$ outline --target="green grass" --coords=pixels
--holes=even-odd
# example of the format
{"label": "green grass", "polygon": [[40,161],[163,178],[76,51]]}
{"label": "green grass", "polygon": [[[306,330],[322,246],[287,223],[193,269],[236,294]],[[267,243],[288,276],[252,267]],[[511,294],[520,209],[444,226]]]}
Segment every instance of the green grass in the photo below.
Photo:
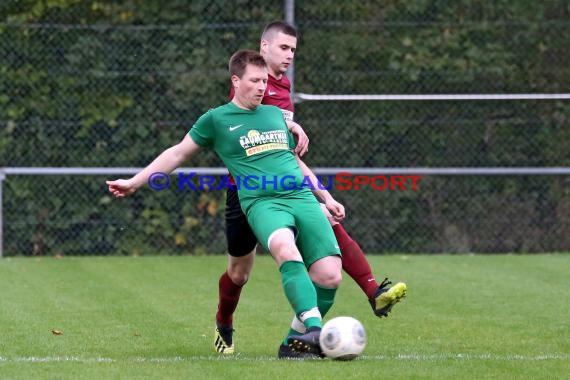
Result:
{"label": "green grass", "polygon": [[[379,280],[385,275],[408,282],[408,297],[395,307],[390,317],[382,320],[374,317],[364,296],[349,277],[345,277],[335,305],[328,316],[351,315],[360,320],[367,330],[368,343],[362,357],[352,362],[319,361],[315,362],[285,362],[275,360],[278,345],[288,327],[292,314],[281,290],[277,268],[269,256],[258,257],[250,283],[244,289],[234,322],[237,354],[231,358],[219,358],[212,349],[214,318],[217,302],[217,281],[226,264],[225,256],[189,257],[5,258],[0,261],[0,379],[72,378],[93,379],[290,379],[553,379],[566,378],[570,372],[570,254],[555,255],[439,256],[368,256]],[[63,335],[52,335],[52,329],[62,330]]]}

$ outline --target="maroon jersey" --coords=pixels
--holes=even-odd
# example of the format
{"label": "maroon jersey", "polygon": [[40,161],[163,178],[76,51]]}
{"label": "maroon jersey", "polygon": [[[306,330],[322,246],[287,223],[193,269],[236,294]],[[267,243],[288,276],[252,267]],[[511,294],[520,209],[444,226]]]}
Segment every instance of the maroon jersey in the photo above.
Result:
{"label": "maroon jersey", "polygon": [[273,76],[269,75],[267,85],[262,102],[262,104],[273,105],[278,107],[282,110],[285,120],[291,121],[293,120],[294,108],[290,93],[291,89],[291,85],[289,79],[284,75],[282,75],[280,80],[275,79]]}

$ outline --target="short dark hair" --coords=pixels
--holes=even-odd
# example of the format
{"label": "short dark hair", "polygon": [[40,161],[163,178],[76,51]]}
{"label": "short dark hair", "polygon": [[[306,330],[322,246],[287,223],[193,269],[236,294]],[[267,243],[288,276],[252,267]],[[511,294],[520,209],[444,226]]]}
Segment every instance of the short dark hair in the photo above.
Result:
{"label": "short dark hair", "polygon": [[283,21],[273,21],[265,26],[261,36],[261,39],[271,40],[276,34],[280,32],[293,37],[297,38],[297,31],[295,27]]}
{"label": "short dark hair", "polygon": [[250,64],[259,67],[266,67],[266,63],[262,55],[255,51],[246,49],[242,49],[234,53],[230,58],[228,67],[229,69],[230,75],[235,75],[242,79],[242,77],[248,64]]}

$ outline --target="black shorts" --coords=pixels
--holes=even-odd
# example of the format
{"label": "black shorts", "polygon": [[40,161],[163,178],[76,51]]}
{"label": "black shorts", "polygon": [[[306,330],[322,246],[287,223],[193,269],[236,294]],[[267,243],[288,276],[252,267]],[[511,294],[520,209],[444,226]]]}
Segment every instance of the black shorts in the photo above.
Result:
{"label": "black shorts", "polygon": [[238,196],[237,190],[228,189],[227,194],[225,215],[226,223],[226,235],[228,252],[231,256],[240,257],[250,253],[255,247],[257,243],[257,239],[249,225],[246,217],[242,210]]}

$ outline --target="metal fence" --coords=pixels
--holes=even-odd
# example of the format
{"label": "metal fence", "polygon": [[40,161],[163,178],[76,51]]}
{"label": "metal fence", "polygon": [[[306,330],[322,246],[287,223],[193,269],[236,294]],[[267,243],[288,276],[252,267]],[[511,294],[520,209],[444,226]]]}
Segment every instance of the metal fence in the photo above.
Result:
{"label": "metal fence", "polygon": [[[295,23],[300,33],[294,76],[296,107],[295,117],[312,137],[307,163],[316,168],[356,168],[385,174],[385,168],[432,168],[465,169],[464,175],[424,174],[417,190],[378,191],[368,187],[358,191],[332,191],[348,208],[347,228],[367,252],[540,252],[570,250],[570,189],[566,168],[570,160],[570,72],[568,68],[570,28],[568,5],[561,1],[487,5],[469,1],[378,4],[372,0],[353,4],[323,1],[319,5],[286,1],[281,6],[253,0],[246,6],[215,1],[171,2],[155,8],[152,0],[139,7],[104,2],[79,4],[30,9],[5,6],[0,26],[0,167],[14,168],[2,182],[4,255],[81,254],[195,254],[224,252],[222,191],[140,191],[133,199],[117,201],[106,194],[104,182],[109,176],[86,173],[43,176],[16,174],[21,167],[102,168],[144,166],[163,149],[179,140],[202,112],[227,100],[229,88],[225,65],[230,54],[238,48],[257,48],[262,25],[272,20],[286,18]],[[204,167],[218,167],[222,164],[213,154],[207,153],[188,164]],[[466,175],[477,168],[487,168],[489,175]],[[507,169],[532,168],[521,175]],[[472,94],[484,94],[489,98],[475,98]]]}

